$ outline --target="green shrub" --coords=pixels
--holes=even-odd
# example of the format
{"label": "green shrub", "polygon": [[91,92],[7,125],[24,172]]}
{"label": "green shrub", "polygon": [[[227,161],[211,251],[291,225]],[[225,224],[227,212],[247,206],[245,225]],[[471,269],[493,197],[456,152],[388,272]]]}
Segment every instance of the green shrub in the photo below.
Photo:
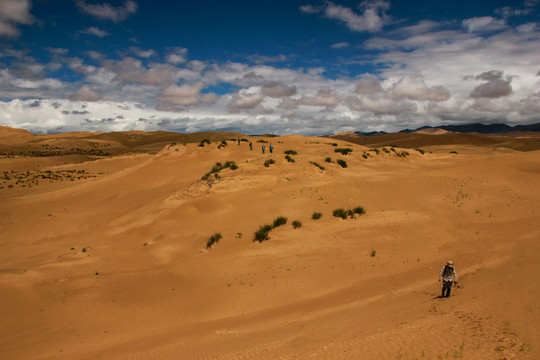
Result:
{"label": "green shrub", "polygon": [[374,152],[378,155],[380,152],[380,150],[376,148],[372,148],[374,149],[369,149],[370,152]]}
{"label": "green shrub", "polygon": [[381,149],[386,153],[390,153],[390,150],[386,148]]}
{"label": "green shrub", "polygon": [[286,224],[288,220],[286,217],[283,217],[281,216],[277,218],[273,221],[273,228],[275,228]]}
{"label": "green shrub", "polygon": [[297,151],[293,150],[286,150],[284,153],[288,155],[297,155]]}
{"label": "green shrub", "polygon": [[355,214],[361,215],[366,213],[363,207],[359,206],[353,209],[348,209],[346,210],[342,208],[337,209],[333,211],[333,216],[342,218],[343,219],[347,219],[347,217],[354,218],[355,218]]}
{"label": "green shrub", "polygon": [[206,139],[202,140],[201,140],[198,146],[200,147],[204,147],[206,145],[204,144],[209,144],[211,143],[210,140]]}
{"label": "green shrub", "polygon": [[206,247],[209,248],[215,243],[219,242],[219,241],[222,237],[221,233],[216,233],[210,237],[207,241]]}
{"label": "green shrub", "polygon": [[458,152],[456,151],[451,151],[448,153],[453,154],[458,154]]}
{"label": "green shrub", "polygon": [[292,156],[286,155],[285,158],[288,162],[294,163],[295,162],[294,158],[290,157]]}
{"label": "green shrub", "polygon": [[270,165],[275,163],[276,162],[272,159],[268,159],[270,160],[266,160],[264,163],[264,166],[267,167],[271,166]]}
{"label": "green shrub", "polygon": [[256,241],[261,242],[265,240],[269,240],[269,233],[272,229],[272,225],[267,224],[265,225],[260,226],[259,230],[255,233],[253,241],[255,242]]}
{"label": "green shrub", "polygon": [[343,168],[347,168],[347,162],[341,159],[340,159],[336,161],[338,162],[337,163]]}
{"label": "green shrub", "polygon": [[219,162],[216,163],[209,172],[204,175],[203,174],[202,180],[207,180],[213,173],[215,177],[215,179],[219,178],[219,177],[218,173],[222,170],[228,168],[232,170],[236,170],[238,167],[235,163],[234,161],[228,161],[223,165]]}
{"label": "green shrub", "polygon": [[328,156],[325,160],[325,162],[330,163],[332,163],[332,159],[329,157]]}
{"label": "green shrub", "polygon": [[425,154],[425,150],[417,148],[415,150],[419,152],[423,155]]}
{"label": "green shrub", "polygon": [[292,225],[294,229],[300,228],[302,225],[302,223],[298,220],[296,220],[292,222]]}
{"label": "green shrub", "polygon": [[331,143],[332,146],[336,147],[339,145],[336,143]]}
{"label": "green shrub", "polygon": [[341,208],[337,209],[336,208],[333,212],[333,216],[336,217],[341,217],[342,219],[346,219],[348,215],[348,213],[345,209]]}
{"label": "green shrub", "polygon": [[322,166],[316,162],[312,161],[309,163],[311,164],[321,169],[321,170],[325,170],[325,167]]}
{"label": "green shrub", "polygon": [[375,257],[376,253],[376,250],[372,250],[371,255],[371,257]]}
{"label": "green shrub", "polygon": [[267,143],[269,142],[262,139],[261,139],[256,141],[259,143]]}
{"label": "green shrub", "polygon": [[352,152],[353,150],[350,148],[338,148],[334,150],[334,152],[339,153],[343,154],[341,155],[346,155]]}
{"label": "green shrub", "polygon": [[312,215],[312,219],[315,220],[317,220],[321,218],[323,214],[319,212],[314,212]]}
{"label": "green shrub", "polygon": [[402,151],[400,152],[396,152],[396,156],[402,158],[409,156],[409,153],[406,151]]}

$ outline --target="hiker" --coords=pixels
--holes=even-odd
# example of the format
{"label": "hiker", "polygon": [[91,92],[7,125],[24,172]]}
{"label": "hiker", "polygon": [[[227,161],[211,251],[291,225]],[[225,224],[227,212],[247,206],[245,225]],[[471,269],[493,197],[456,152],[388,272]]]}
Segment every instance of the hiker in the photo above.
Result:
{"label": "hiker", "polygon": [[265,152],[265,148],[266,149],[264,145],[262,147],[262,154],[266,153]]}
{"label": "hiker", "polygon": [[270,143],[269,147],[270,151],[271,154],[273,151],[273,145]]}
{"label": "hiker", "polygon": [[252,151],[252,142],[249,143],[250,151]]}
{"label": "hiker", "polygon": [[238,138],[238,145],[240,145],[241,140]]}
{"label": "hiker", "polygon": [[457,275],[454,267],[454,263],[452,261],[448,261],[446,265],[444,265],[440,272],[439,277],[439,282],[443,279],[443,284],[442,293],[441,297],[449,297],[454,277],[454,281],[457,285],[458,280],[457,279]]}

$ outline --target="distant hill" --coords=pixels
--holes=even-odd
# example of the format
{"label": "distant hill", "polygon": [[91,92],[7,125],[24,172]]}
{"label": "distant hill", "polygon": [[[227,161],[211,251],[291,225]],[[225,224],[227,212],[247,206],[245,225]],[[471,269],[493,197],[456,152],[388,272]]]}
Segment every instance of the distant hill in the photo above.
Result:
{"label": "distant hill", "polygon": [[420,130],[431,129],[443,129],[452,132],[469,133],[492,134],[499,134],[512,132],[517,131],[525,132],[529,131],[534,132],[540,132],[540,123],[529,125],[521,125],[511,126],[504,124],[492,124],[486,125],[478,123],[474,124],[458,125],[445,125],[434,127],[429,126],[425,126],[412,130],[407,129],[400,132],[404,133],[415,132]]}

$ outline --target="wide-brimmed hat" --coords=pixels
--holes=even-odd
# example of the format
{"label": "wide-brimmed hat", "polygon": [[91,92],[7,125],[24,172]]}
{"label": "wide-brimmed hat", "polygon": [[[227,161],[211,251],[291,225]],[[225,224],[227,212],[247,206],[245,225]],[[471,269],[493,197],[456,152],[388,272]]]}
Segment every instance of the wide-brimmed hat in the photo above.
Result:
{"label": "wide-brimmed hat", "polygon": [[453,261],[449,261],[448,260],[447,265],[452,266],[454,265]]}

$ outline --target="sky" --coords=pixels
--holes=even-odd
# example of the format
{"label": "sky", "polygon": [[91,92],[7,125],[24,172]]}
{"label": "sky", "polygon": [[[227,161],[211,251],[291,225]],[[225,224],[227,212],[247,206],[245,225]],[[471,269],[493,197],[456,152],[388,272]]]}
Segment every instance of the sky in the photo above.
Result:
{"label": "sky", "polygon": [[79,131],[167,130],[187,133],[205,131],[237,131],[246,134],[298,134],[315,136],[347,131],[379,131],[394,132],[418,127],[478,123],[532,124],[540,122],[540,0],[368,0],[364,1],[274,0],[200,0],[196,1],[170,0],[0,0],[0,125],[21,128],[40,134]]}

